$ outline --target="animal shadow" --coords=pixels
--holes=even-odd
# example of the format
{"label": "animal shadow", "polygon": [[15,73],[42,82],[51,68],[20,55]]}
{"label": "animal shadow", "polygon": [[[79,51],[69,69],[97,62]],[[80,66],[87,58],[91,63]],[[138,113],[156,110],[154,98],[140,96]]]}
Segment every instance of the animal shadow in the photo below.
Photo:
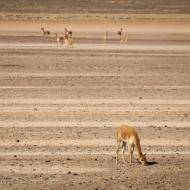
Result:
{"label": "animal shadow", "polygon": [[150,165],[155,165],[159,163],[155,161],[150,161],[145,164],[149,166]]}

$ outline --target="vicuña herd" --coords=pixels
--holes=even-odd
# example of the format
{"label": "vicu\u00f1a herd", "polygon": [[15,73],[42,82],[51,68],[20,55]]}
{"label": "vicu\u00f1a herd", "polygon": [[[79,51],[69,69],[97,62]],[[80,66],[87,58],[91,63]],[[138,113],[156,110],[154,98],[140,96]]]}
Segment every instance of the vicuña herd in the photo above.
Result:
{"label": "vicu\u00f1a herd", "polygon": [[[69,31],[66,27],[65,30],[64,34],[61,35],[63,36],[58,36],[58,33],[54,33],[54,34],[56,38],[56,40],[57,46],[61,46],[65,44],[67,48],[69,47],[73,47],[73,42],[72,31]],[[51,32],[49,30],[45,30],[43,26],[41,29],[43,33],[43,36],[47,37],[51,35]]]}
{"label": "vicu\u00f1a herd", "polygon": [[[74,42],[73,39],[73,35],[72,37],[73,32],[72,31],[67,29],[66,27],[64,33],[63,32],[61,36],[58,36],[58,33],[54,33],[54,34],[56,38],[57,47],[58,46],[63,46],[65,44],[67,48],[72,47],[73,47]],[[117,33],[117,34],[119,37],[119,42],[122,43],[127,43],[128,39],[126,32],[124,35],[123,31],[123,28],[121,28]],[[51,35],[51,32],[49,30],[45,30],[44,26],[43,28],[42,26],[41,30],[43,34],[44,37],[47,37]],[[108,38],[109,36],[108,31],[106,31],[103,37],[104,42],[107,42],[109,38]]]}

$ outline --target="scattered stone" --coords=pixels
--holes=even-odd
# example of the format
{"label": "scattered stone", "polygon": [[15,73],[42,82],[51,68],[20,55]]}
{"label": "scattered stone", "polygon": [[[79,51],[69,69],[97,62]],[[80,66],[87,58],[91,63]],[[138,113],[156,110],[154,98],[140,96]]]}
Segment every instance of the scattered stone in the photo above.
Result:
{"label": "scattered stone", "polygon": [[23,164],[19,164],[20,167],[24,167],[24,165]]}
{"label": "scattered stone", "polygon": [[38,111],[38,109],[36,108],[34,108],[34,111]]}
{"label": "scattered stone", "polygon": [[15,141],[18,143],[21,141],[18,139]]}
{"label": "scattered stone", "polygon": [[71,170],[70,172],[69,170],[67,174],[71,174]]}

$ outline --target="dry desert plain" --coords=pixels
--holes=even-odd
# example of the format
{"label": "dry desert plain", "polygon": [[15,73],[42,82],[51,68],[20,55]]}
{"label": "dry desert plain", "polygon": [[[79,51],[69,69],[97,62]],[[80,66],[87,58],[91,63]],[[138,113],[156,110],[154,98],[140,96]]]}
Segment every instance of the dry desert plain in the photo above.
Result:
{"label": "dry desert plain", "polygon": [[[141,21],[129,21],[124,26],[124,22],[81,22],[31,21],[16,21],[2,20],[0,24],[0,172],[0,190],[7,190],[41,189],[46,190],[87,190],[146,189],[187,190],[190,186],[190,64],[190,29],[189,21]],[[120,158],[119,164],[115,165],[115,129],[122,124],[127,124],[136,128],[140,135],[143,152],[146,152],[149,163],[146,167],[136,163],[123,163]],[[75,43],[73,49],[62,46],[57,47],[53,33],[57,32],[61,34],[65,27],[72,29]],[[121,26],[127,29],[128,40],[127,44],[119,44],[117,33]],[[43,37],[40,29],[41,25],[53,32],[49,37]],[[109,30],[109,38],[107,42],[102,41],[105,30]]]}

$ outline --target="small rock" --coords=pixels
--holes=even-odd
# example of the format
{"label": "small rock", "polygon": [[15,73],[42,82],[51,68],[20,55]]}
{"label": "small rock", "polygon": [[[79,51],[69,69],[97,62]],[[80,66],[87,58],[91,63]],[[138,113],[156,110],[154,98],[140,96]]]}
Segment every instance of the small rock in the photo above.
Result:
{"label": "small rock", "polygon": [[187,117],[189,115],[186,113],[185,112],[184,117]]}

